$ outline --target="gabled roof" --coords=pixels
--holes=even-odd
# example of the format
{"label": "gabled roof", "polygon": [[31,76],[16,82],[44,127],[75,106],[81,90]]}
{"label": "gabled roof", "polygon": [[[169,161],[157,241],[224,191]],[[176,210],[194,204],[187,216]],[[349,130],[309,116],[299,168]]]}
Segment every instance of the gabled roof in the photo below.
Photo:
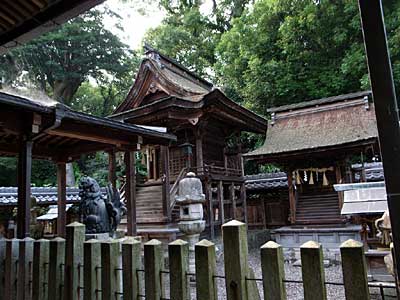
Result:
{"label": "gabled roof", "polygon": [[264,118],[248,110],[230,99],[220,90],[211,83],[201,78],[172,59],[147,46],[147,58],[142,61],[136,80],[127,97],[118,107],[110,118],[130,123],[157,125],[159,120],[171,119],[180,114],[177,118],[182,120],[182,116],[197,120],[206,113],[212,113],[214,117],[227,121],[233,127],[237,127],[250,132],[265,133],[267,122]]}
{"label": "gabled roof", "polygon": [[184,99],[193,102],[199,101],[213,89],[213,85],[207,81],[201,78],[175,61],[156,51],[147,47],[146,58],[142,60],[135,82],[125,100],[119,105],[114,114],[138,107],[147,103],[141,103],[147,95],[157,92],[162,92],[169,96]]}
{"label": "gabled roof", "polygon": [[274,161],[285,160],[291,156],[307,153],[319,152],[339,148],[347,149],[361,145],[376,144],[378,135],[375,116],[374,105],[368,101],[369,92],[361,92],[361,93],[345,95],[324,99],[315,100],[310,103],[303,103],[295,105],[276,108],[270,111],[274,113],[268,127],[265,141],[263,146],[245,155],[250,158]]}

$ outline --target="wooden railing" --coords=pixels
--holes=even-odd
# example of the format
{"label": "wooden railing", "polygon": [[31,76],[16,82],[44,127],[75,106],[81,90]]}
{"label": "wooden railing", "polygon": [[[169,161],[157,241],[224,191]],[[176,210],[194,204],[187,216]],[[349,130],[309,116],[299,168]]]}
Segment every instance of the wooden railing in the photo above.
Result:
{"label": "wooden railing", "polygon": [[[206,300],[220,299],[218,294],[224,294],[222,289],[227,291],[226,299],[242,299],[247,300],[260,299],[260,292],[264,294],[264,299],[287,299],[286,283],[299,284],[304,293],[304,299],[327,299],[327,286],[339,286],[344,289],[345,295],[342,299],[370,299],[370,287],[378,288],[383,294],[385,289],[395,289],[395,284],[368,283],[363,244],[352,240],[345,241],[340,248],[343,277],[340,281],[325,281],[322,245],[313,241],[307,242],[300,247],[302,278],[297,280],[289,280],[285,275],[283,248],[273,241],[266,242],[259,250],[261,275],[256,278],[249,264],[246,224],[234,220],[222,225],[224,268],[216,268],[216,248],[214,242],[203,240],[194,245],[193,259],[195,264],[195,270],[191,272],[187,262],[189,261],[189,244],[181,239],[168,244],[169,269],[165,265],[164,246],[159,240],[152,240],[142,245],[140,238],[126,237],[122,239],[90,240],[85,242],[85,225],[76,222],[67,226],[66,239],[56,238],[52,240],[12,239],[0,239],[0,299],[30,299],[32,294],[32,299],[98,299],[99,293],[102,299],[135,299],[158,300],[162,299],[183,300],[191,299]],[[163,280],[168,275],[169,281]]]}

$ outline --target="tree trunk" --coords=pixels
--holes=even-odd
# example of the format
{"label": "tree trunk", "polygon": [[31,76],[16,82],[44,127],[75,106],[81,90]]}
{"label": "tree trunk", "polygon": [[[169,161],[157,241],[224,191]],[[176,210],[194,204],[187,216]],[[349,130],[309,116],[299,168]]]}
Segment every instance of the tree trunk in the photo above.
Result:
{"label": "tree trunk", "polygon": [[80,79],[66,79],[62,80],[59,80],[55,81],[53,94],[53,98],[57,101],[66,105],[71,105],[72,99],[82,82],[82,80]]}

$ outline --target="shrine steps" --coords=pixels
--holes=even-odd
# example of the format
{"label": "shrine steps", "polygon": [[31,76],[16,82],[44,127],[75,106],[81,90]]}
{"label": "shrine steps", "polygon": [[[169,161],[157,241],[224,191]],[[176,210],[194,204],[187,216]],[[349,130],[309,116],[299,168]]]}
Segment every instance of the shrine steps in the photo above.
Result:
{"label": "shrine steps", "polygon": [[299,195],[297,203],[296,214],[296,224],[335,224],[342,223],[343,220],[340,214],[339,199],[337,193],[331,192],[326,193],[314,194],[305,194]]}
{"label": "shrine steps", "polygon": [[161,184],[157,185],[145,185],[137,186],[136,195],[136,218],[138,224],[156,224],[165,223],[168,219],[163,215],[162,196],[162,185]]}

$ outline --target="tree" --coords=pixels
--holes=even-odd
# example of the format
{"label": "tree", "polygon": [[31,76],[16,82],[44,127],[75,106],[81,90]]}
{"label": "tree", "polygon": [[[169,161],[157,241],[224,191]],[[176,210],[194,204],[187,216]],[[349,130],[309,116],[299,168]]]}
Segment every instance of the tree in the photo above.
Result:
{"label": "tree", "polygon": [[[127,45],[123,44],[117,36],[104,28],[102,20],[106,14],[118,18],[116,14],[107,9],[103,10],[91,10],[67,23],[57,29],[42,36],[13,51],[5,59],[10,63],[8,67],[12,69],[12,65],[17,65],[21,75],[27,73],[27,78],[41,89],[46,92],[54,99],[67,105],[71,105],[74,96],[81,84],[90,78],[99,79],[108,76],[112,77],[128,72],[131,65],[125,63],[134,54],[129,50]],[[19,79],[22,77],[14,75],[12,79]]]}
{"label": "tree", "polygon": [[[214,67],[220,84],[231,97],[243,103],[249,108],[265,115],[267,108],[292,103],[351,92],[369,88],[368,75],[357,3],[349,0],[325,1],[260,0],[233,22],[232,28],[223,35],[217,49],[218,60]],[[400,4],[394,1],[385,1],[386,23],[388,31],[396,84],[399,88],[400,60],[398,46],[400,34],[400,26],[398,19]]]}
{"label": "tree", "polygon": [[179,62],[199,75],[212,80],[214,76],[212,69],[216,61],[215,49],[219,42],[221,35],[231,28],[231,22],[235,17],[239,17],[244,10],[245,6],[251,1],[247,0],[239,0],[235,1],[225,0],[221,1],[213,0],[213,5],[211,11],[207,12],[202,12],[202,6],[203,2],[199,0],[182,1],[160,0],[158,5],[165,10],[167,15],[160,26],[148,32],[145,39],[151,46],[159,50],[163,53],[174,58]]}

